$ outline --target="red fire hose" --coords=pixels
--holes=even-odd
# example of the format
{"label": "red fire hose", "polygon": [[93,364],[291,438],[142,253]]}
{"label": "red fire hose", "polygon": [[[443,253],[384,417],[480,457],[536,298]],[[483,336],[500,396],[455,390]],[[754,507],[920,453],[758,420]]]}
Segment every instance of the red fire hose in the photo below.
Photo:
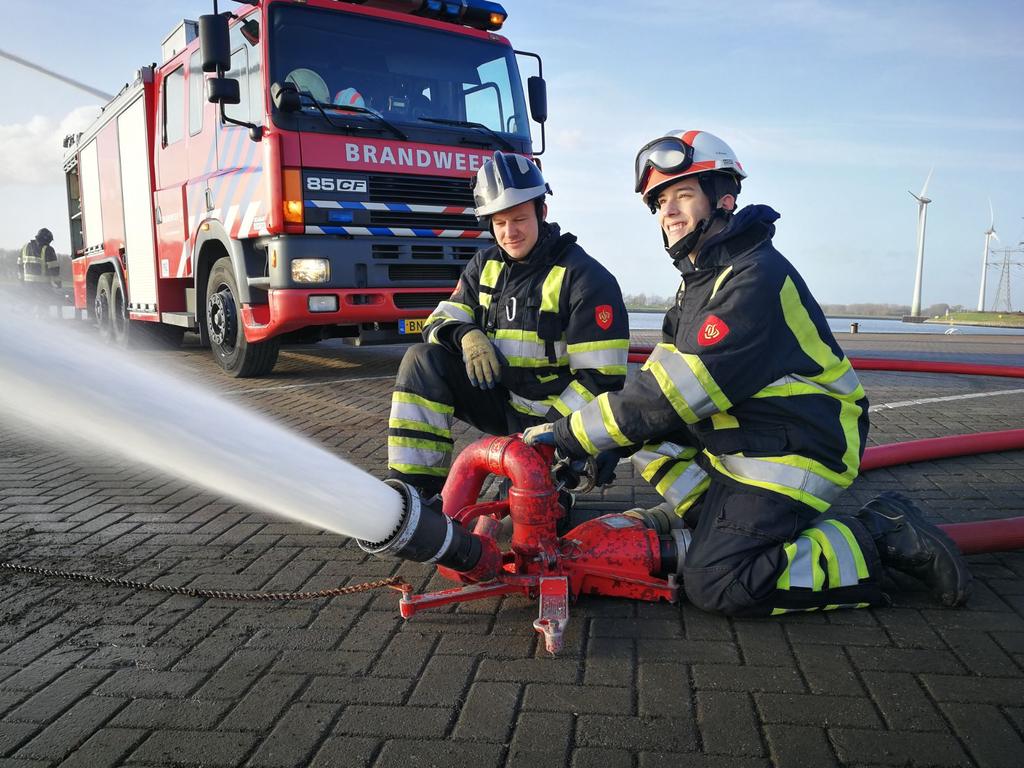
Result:
{"label": "red fire hose", "polygon": [[[923,461],[984,453],[1024,449],[1024,428],[926,439],[870,447],[865,452],[861,465],[862,472],[880,468]],[[1024,516],[1006,519],[940,525],[965,554],[1005,551],[1024,549]],[[850,358],[853,367],[858,370],[865,370],[976,375],[1016,378],[1024,378],[1024,367],[921,360],[866,358]],[[653,346],[632,346],[627,360],[632,363],[644,363],[652,350]]]}

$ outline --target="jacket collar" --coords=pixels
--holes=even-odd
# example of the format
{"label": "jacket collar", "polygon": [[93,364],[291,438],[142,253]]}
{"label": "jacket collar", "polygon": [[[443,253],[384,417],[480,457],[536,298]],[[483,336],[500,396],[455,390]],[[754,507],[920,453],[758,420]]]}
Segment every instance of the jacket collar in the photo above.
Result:
{"label": "jacket collar", "polygon": [[677,268],[684,274],[701,269],[729,264],[737,257],[766,242],[770,242],[775,232],[774,223],[781,215],[767,205],[748,205],[730,217],[724,229],[711,236],[700,248],[695,263],[691,263],[688,258],[676,263]]}
{"label": "jacket collar", "polygon": [[540,229],[538,241],[526,258],[521,261],[512,260],[496,242],[495,247],[503,260],[508,265],[516,264],[531,268],[547,266],[555,263],[567,247],[575,243],[577,239],[574,235],[567,233],[563,235],[557,223],[542,222]]}

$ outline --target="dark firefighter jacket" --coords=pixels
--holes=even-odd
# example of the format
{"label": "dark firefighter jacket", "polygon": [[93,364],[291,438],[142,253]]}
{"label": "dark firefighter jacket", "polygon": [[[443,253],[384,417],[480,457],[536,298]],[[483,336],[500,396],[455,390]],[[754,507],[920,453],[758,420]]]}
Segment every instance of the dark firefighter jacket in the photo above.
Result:
{"label": "dark firefighter jacket", "polygon": [[777,212],[765,206],[748,206],[732,217],[725,228],[705,242],[694,265],[687,258],[677,264],[683,276],[675,306],[666,314],[661,342],[638,373],[621,391],[601,396],[578,413],[555,424],[556,443],[569,454],[580,455],[667,438],[700,448],[697,460],[709,473],[785,495],[823,512],[857,475],[868,427],[867,399],[853,368],[831,334],[822,311],[796,270],[771,244]]}
{"label": "dark firefighter jacket", "polygon": [[424,339],[461,355],[461,339],[472,327],[483,329],[503,358],[502,384],[510,391],[512,407],[519,412],[554,420],[575,411],[604,391],[620,389],[626,375],[629,340],[628,319],[618,284],[613,276],[578,245],[573,234],[561,234],[558,225],[544,223],[535,249],[520,263],[507,258],[496,245],[479,251],[467,265],[451,297],[437,306],[423,330]]}
{"label": "dark firefighter jacket", "polygon": [[58,260],[54,250],[50,245],[41,245],[37,240],[33,239],[24,246],[20,254],[19,263],[22,279],[26,282],[50,282],[59,276],[60,268]]}

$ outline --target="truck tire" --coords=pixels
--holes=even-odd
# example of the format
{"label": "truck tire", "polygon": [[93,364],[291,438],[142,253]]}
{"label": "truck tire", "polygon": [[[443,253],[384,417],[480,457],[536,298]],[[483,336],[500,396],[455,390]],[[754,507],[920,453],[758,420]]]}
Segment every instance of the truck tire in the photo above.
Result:
{"label": "truck tire", "polygon": [[274,338],[259,342],[248,342],[245,337],[240,314],[241,310],[236,278],[229,258],[225,257],[215,262],[209,276],[206,291],[206,327],[213,356],[226,373],[236,378],[257,377],[269,373],[276,363],[280,347],[280,338]]}
{"label": "truck tire", "polygon": [[158,322],[131,320],[129,316],[126,298],[119,282],[112,279],[111,294],[112,300],[110,314],[112,337],[115,344],[126,349],[149,350],[163,350],[180,348],[184,334],[184,328],[165,324]]}
{"label": "truck tire", "polygon": [[108,271],[99,276],[94,299],[93,312],[93,318],[101,340],[110,341],[113,335],[111,316],[113,305],[113,274]]}

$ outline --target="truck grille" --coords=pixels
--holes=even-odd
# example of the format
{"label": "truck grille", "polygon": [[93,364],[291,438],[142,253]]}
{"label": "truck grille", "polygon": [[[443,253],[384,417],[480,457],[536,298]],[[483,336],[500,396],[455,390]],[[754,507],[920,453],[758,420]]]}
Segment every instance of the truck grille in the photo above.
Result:
{"label": "truck grille", "polygon": [[429,293],[394,293],[393,298],[396,306],[401,309],[433,309],[442,301],[448,299],[450,292],[441,292],[437,293],[431,292]]}
{"label": "truck grille", "polygon": [[472,207],[474,203],[470,179],[466,178],[456,179],[444,177],[376,175],[369,175],[369,201],[374,202],[382,202],[386,203],[398,201],[413,204],[421,204]]}
{"label": "truck grille", "polygon": [[388,273],[390,281],[446,281],[454,284],[460,276],[462,269],[459,265],[437,265],[415,264],[397,264],[388,266]]}
{"label": "truck grille", "polygon": [[437,260],[454,260],[465,263],[473,257],[480,247],[475,245],[409,245],[405,243],[373,243],[372,248],[373,259],[392,259]]}

